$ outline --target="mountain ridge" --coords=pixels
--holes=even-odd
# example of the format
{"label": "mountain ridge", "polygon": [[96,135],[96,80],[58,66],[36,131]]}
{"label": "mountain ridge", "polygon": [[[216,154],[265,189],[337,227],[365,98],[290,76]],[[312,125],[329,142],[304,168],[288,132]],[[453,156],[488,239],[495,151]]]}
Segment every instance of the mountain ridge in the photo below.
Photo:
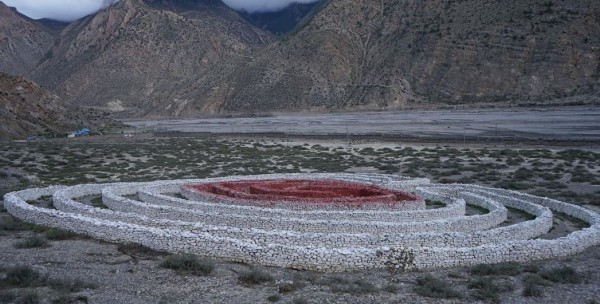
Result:
{"label": "mountain ridge", "polygon": [[45,55],[47,50],[50,48],[54,40],[53,33],[48,29],[38,25],[35,21],[21,14],[13,8],[7,6],[0,1],[0,71],[6,72],[11,74],[29,76],[31,72]]}
{"label": "mountain ridge", "polygon": [[600,96],[600,3],[592,0],[566,1],[492,1],[412,0],[396,1],[338,0],[329,2],[310,23],[293,35],[269,47],[221,78],[221,91],[213,95],[208,90],[198,93],[211,103],[218,103],[223,112],[242,110],[264,111],[269,109],[299,111],[310,109],[370,108],[377,109],[411,107],[419,104],[426,105],[430,103],[461,104],[496,101],[508,102],[535,101],[578,95]]}
{"label": "mountain ridge", "polygon": [[303,10],[310,6],[295,5],[281,12],[281,16],[294,16],[295,29],[278,37],[249,23],[244,17],[217,0],[123,0],[96,13],[66,25],[31,20],[0,5],[0,12],[10,17],[0,22],[0,41],[17,41],[15,37],[28,37],[17,48],[25,51],[8,52],[7,44],[0,44],[0,69],[10,72],[16,57],[28,54],[18,72],[54,91],[70,104],[111,111],[122,117],[189,117],[235,113],[245,113],[405,109],[478,104],[503,105],[580,102],[600,103],[600,2],[592,0],[527,0],[516,2],[509,0],[383,0],[375,2],[366,0],[328,0],[315,3],[309,13]]}
{"label": "mountain ridge", "polygon": [[[191,101],[180,97],[189,89],[185,83],[203,74],[211,65],[223,63],[230,57],[249,56],[254,49],[273,41],[273,36],[251,26],[236,13],[223,5],[203,5],[207,1],[188,1],[181,7],[179,2],[168,0],[123,0],[95,14],[70,24],[61,34],[61,38],[52,49],[53,56],[42,62],[34,72],[34,79],[57,92],[68,100],[83,105],[125,113],[132,116],[143,116],[158,113],[168,116],[180,116],[182,109]],[[202,10],[188,10],[187,5],[203,4]],[[171,7],[167,11],[156,7]]]}

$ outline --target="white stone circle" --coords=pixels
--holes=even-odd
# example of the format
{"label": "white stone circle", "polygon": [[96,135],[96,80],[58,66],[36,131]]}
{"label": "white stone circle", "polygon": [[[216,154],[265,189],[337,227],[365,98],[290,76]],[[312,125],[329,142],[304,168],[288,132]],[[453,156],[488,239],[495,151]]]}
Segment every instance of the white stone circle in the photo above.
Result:
{"label": "white stone circle", "polygon": [[[571,255],[600,243],[600,215],[585,208],[551,199],[505,190],[472,185],[453,184],[449,185],[431,184],[429,180],[377,174],[342,174],[278,174],[190,180],[182,180],[133,183],[95,184],[31,189],[5,194],[4,201],[6,209],[17,218],[35,224],[67,230],[112,242],[133,242],[158,250],[175,253],[190,253],[211,258],[270,266],[332,272],[379,268],[399,270],[428,269],[513,261],[520,262]],[[207,182],[245,180],[250,179],[326,179],[367,183],[386,188],[413,192],[425,198],[443,202],[447,206],[437,209],[393,210],[352,209],[344,210],[300,210],[285,208],[227,204],[176,197],[183,185]],[[586,222],[590,227],[570,233],[566,236],[549,240],[537,238],[549,232],[553,224],[553,211],[564,213]],[[507,207],[516,208],[533,215],[535,219],[511,225],[501,225],[507,218]],[[108,209],[95,208],[81,203],[76,200],[89,195],[100,195]],[[26,202],[50,195],[57,210],[37,207]],[[466,216],[464,211],[467,203],[490,210],[487,214]]]}

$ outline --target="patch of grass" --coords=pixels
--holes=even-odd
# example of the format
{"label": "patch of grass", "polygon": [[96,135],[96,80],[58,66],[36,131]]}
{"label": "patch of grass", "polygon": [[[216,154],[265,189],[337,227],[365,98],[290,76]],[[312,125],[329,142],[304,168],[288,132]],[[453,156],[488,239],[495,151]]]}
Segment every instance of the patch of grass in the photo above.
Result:
{"label": "patch of grass", "polygon": [[158,251],[144,246],[140,244],[134,243],[127,243],[121,244],[117,248],[119,252],[137,259],[153,259],[157,257],[163,257],[169,254]]}
{"label": "patch of grass", "polygon": [[50,203],[51,205],[52,197],[53,196],[41,196],[41,197],[35,200],[28,200],[27,203],[31,205],[41,205]]}
{"label": "patch of grass", "polygon": [[561,266],[563,267],[555,268],[543,271],[540,274],[542,278],[553,282],[560,283],[578,284],[582,281],[581,276],[572,268],[568,266]]}
{"label": "patch of grass", "polygon": [[432,209],[435,209],[442,208],[446,206],[446,204],[440,201],[427,199],[424,201],[426,202],[426,206]]}
{"label": "patch of grass", "polygon": [[548,285],[546,281],[536,274],[529,274],[525,277],[524,282],[524,288],[522,292],[522,295],[526,297],[538,297],[542,296],[542,291],[540,287],[541,286]]}
{"label": "patch of grass", "polygon": [[526,220],[533,220],[537,217],[535,215],[528,213],[522,210],[510,207],[506,207],[506,209],[510,212],[517,214],[518,216],[523,218]]}
{"label": "patch of grass", "polygon": [[276,294],[272,295],[268,297],[267,296],[267,301],[272,302],[277,302],[281,300],[281,296],[280,296]]}
{"label": "patch of grass", "polygon": [[306,299],[302,298],[298,298],[294,299],[293,303],[296,304],[308,304],[308,301]]}
{"label": "patch of grass", "polygon": [[553,211],[553,214],[556,218],[573,223],[573,225],[579,229],[589,228],[590,224],[578,218],[576,218],[565,213]]}
{"label": "patch of grass", "polygon": [[521,273],[519,265],[515,263],[500,263],[496,264],[482,264],[475,266],[471,269],[471,273],[477,275],[502,275],[513,276],[517,275]]}
{"label": "patch of grass", "polygon": [[162,261],[161,266],[167,268],[179,271],[189,272],[198,275],[209,275],[214,269],[214,264],[212,261],[202,260],[194,255],[184,254],[186,255],[175,255],[169,256]]}
{"label": "patch of grass", "polygon": [[294,281],[290,283],[285,283],[281,285],[280,285],[278,289],[279,293],[288,293],[296,291],[304,287],[306,285],[299,281]]}
{"label": "patch of grass", "polygon": [[37,248],[43,248],[48,247],[50,246],[47,239],[41,236],[37,235],[35,235],[27,238],[15,244],[15,247],[20,249]]}
{"label": "patch of grass", "polygon": [[275,281],[274,277],[270,274],[266,272],[256,269],[252,269],[247,271],[243,271],[238,274],[238,281],[244,284],[249,285],[256,285]]}
{"label": "patch of grass", "polygon": [[4,217],[0,223],[0,230],[9,231],[23,231],[28,230],[39,233],[46,231],[47,228],[45,227],[24,222],[12,216]]}
{"label": "patch of grass", "polygon": [[430,275],[426,275],[428,276],[421,277],[417,279],[417,285],[414,290],[417,294],[425,297],[436,298],[460,298],[460,294],[455,290],[451,286],[448,282],[434,277]]}
{"label": "patch of grass", "polygon": [[88,303],[88,299],[86,296],[80,295],[71,295],[63,294],[56,298],[51,301],[52,304],[64,304],[83,303]]}
{"label": "patch of grass", "polygon": [[36,271],[28,266],[20,265],[9,268],[5,271],[6,275],[2,281],[2,285],[17,287],[25,287],[34,286],[40,283],[42,279],[41,275]]}
{"label": "patch of grass", "polygon": [[528,188],[525,184],[518,183],[510,181],[502,181],[495,184],[494,187],[499,188],[501,188],[509,190],[524,190]]}
{"label": "patch of grass", "polygon": [[103,203],[102,198],[101,196],[98,196],[91,199],[90,200],[91,205],[96,208],[107,209],[109,208]]}
{"label": "patch of grass", "polygon": [[494,303],[500,303],[500,293],[502,292],[509,291],[513,289],[512,285],[505,284],[501,284],[497,282],[491,277],[483,277],[471,280],[468,285],[468,288],[477,290],[475,297],[480,300],[488,301]]}
{"label": "patch of grass", "polygon": [[537,265],[530,264],[523,267],[523,272],[530,273],[538,273],[539,271],[539,269]]}
{"label": "patch of grass", "polygon": [[0,303],[11,303],[17,299],[17,295],[14,291],[10,290],[0,291]]}
{"label": "patch of grass", "polygon": [[65,240],[70,239],[76,236],[76,234],[67,230],[57,229],[52,228],[52,229],[47,230],[45,233],[46,238],[49,240]]}
{"label": "patch of grass", "polygon": [[55,290],[65,293],[70,292],[78,292],[87,289],[94,289],[98,287],[95,284],[89,283],[77,278],[73,279],[69,278],[70,279],[48,279],[46,283],[50,287]]}
{"label": "patch of grass", "polygon": [[16,302],[16,304],[36,304],[40,302],[39,295],[34,291],[28,291],[21,295],[21,296]]}
{"label": "patch of grass", "polygon": [[388,283],[388,284],[383,285],[381,289],[382,290],[389,293],[397,293],[400,289],[401,288],[397,285],[392,283]]}
{"label": "patch of grass", "polygon": [[467,207],[471,208],[475,210],[480,214],[487,214],[491,211],[488,209],[477,205],[471,204],[467,204]]}

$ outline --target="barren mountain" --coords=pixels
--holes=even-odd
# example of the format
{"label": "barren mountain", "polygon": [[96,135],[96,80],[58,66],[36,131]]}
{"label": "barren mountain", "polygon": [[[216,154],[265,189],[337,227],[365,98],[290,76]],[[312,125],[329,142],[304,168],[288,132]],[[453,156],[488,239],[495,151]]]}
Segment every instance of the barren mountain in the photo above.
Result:
{"label": "barren mountain", "polygon": [[196,93],[198,106],[220,111],[250,111],[328,109],[367,107],[382,108],[434,102],[451,103],[464,103],[476,101],[540,100],[585,94],[600,95],[600,0],[559,1],[537,0],[461,0],[331,0],[321,8],[311,22],[289,37],[256,54],[254,58],[236,66],[230,73],[223,75],[205,89]]}
{"label": "barren mountain", "polygon": [[245,16],[255,24],[274,32],[293,25],[297,28],[276,41],[273,35],[254,26],[219,0],[123,0],[93,15],[74,22],[59,32],[43,22],[30,20],[1,5],[0,37],[4,37],[0,51],[0,67],[5,71],[24,74],[41,60],[32,73],[34,79],[54,91],[70,103],[110,110],[131,117],[161,117],[193,116],[206,113],[289,111],[356,109],[382,109],[479,102],[542,102],[575,96],[581,100],[600,100],[600,2],[596,0],[499,0],[325,0],[311,6],[293,6],[277,14]]}
{"label": "barren mountain", "polygon": [[95,131],[118,124],[110,119],[105,114],[90,110],[86,110],[76,107],[69,107],[62,99],[51,92],[20,76],[11,76],[0,72],[0,139],[13,138],[22,138],[28,135],[63,133],[75,128],[92,127]]}
{"label": "barren mountain", "polygon": [[28,75],[31,70],[37,66],[53,43],[54,39],[53,35],[53,30],[49,27],[47,28],[12,9],[0,2],[0,71],[16,75]]}
{"label": "barren mountain", "polygon": [[250,13],[243,11],[239,14],[252,24],[279,36],[284,35],[294,30],[296,26],[302,22],[304,18],[312,13],[318,5],[320,5],[327,0],[322,0],[312,3],[293,3],[282,10],[274,12],[256,12]]}
{"label": "barren mountain", "polygon": [[217,65],[225,67],[233,59],[248,56],[257,48],[272,42],[272,35],[254,27],[220,1],[214,0],[122,0],[113,6],[71,24],[65,29],[47,57],[35,71],[35,79],[55,91],[64,98],[77,104],[111,110],[129,116],[176,116],[197,114],[193,110],[182,112],[191,101],[189,82],[204,78],[210,67]]}

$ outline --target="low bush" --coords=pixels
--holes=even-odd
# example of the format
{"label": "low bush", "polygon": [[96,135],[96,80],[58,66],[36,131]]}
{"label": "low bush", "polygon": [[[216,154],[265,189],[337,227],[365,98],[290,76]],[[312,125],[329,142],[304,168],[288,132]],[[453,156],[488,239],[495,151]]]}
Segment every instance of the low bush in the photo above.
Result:
{"label": "low bush", "polygon": [[49,247],[49,244],[46,238],[43,237],[38,235],[36,235],[27,238],[23,240],[16,243],[15,247],[20,249],[35,248],[40,248]]}
{"label": "low bush", "polygon": [[275,281],[272,275],[266,272],[256,269],[252,269],[247,271],[243,271],[238,274],[238,280],[242,283],[249,285],[254,285],[266,283]]}
{"label": "low bush", "polygon": [[302,288],[306,285],[299,281],[294,281],[290,283],[285,283],[281,285],[280,285],[278,289],[279,293],[288,293],[293,292]]}
{"label": "low bush", "polygon": [[268,297],[267,296],[267,301],[272,302],[277,302],[281,300],[281,296],[280,296],[276,294],[272,295]]}
{"label": "low bush", "polygon": [[455,290],[451,286],[448,282],[442,280],[429,275],[425,276],[417,279],[417,285],[413,290],[419,295],[432,298],[460,298],[460,294]]}
{"label": "low bush", "polygon": [[548,285],[546,281],[536,274],[529,274],[525,277],[524,282],[524,288],[522,294],[523,296],[528,297],[538,297],[542,296],[542,291],[540,287],[541,286]]}
{"label": "low bush", "polygon": [[21,221],[12,216],[8,216],[1,219],[0,224],[0,230],[9,231],[23,231],[28,230],[39,233],[46,231],[47,228],[42,226],[32,224]]}
{"label": "low bush", "polygon": [[28,291],[21,295],[21,296],[16,302],[16,304],[37,304],[41,302],[37,293],[33,291]]}
{"label": "low bush", "polygon": [[6,290],[8,291],[1,291],[0,294],[0,303],[11,303],[15,301],[17,297],[17,295],[14,291],[10,290]]}
{"label": "low bush", "polygon": [[65,240],[70,239],[76,236],[76,234],[67,230],[57,229],[52,228],[52,229],[47,230],[45,233],[46,238],[49,240]]}
{"label": "low bush", "polygon": [[90,200],[91,205],[96,208],[107,209],[109,208],[105,205],[104,204],[101,196],[98,196],[91,199]]}
{"label": "low bush", "polygon": [[541,272],[540,274],[542,278],[553,282],[560,283],[565,283],[576,284],[581,282],[581,277],[573,268],[566,266],[561,267],[547,270]]}
{"label": "low bush", "polygon": [[382,288],[383,291],[390,293],[397,293],[400,289],[401,288],[397,285],[392,283],[387,283],[389,284],[385,284]]}
{"label": "low bush", "polygon": [[2,281],[2,285],[12,286],[17,287],[27,287],[36,285],[40,283],[41,278],[40,274],[29,266],[19,265],[6,269],[6,273],[5,277]]}
{"label": "low bush", "polygon": [[500,293],[502,292],[511,291],[513,288],[513,286],[508,284],[503,284],[496,282],[493,278],[489,277],[483,277],[469,281],[468,288],[477,290],[475,297],[480,300],[489,301],[495,303],[500,303]]}
{"label": "low bush", "polygon": [[88,299],[86,296],[80,295],[73,295],[63,294],[58,297],[52,300],[51,303],[54,304],[65,304],[84,303],[88,303]]}
{"label": "low bush", "polygon": [[162,261],[161,265],[162,267],[180,271],[190,272],[196,275],[207,275],[211,273],[214,269],[214,262],[199,259],[197,256],[193,255],[185,254],[187,255],[175,255],[169,256]]}

